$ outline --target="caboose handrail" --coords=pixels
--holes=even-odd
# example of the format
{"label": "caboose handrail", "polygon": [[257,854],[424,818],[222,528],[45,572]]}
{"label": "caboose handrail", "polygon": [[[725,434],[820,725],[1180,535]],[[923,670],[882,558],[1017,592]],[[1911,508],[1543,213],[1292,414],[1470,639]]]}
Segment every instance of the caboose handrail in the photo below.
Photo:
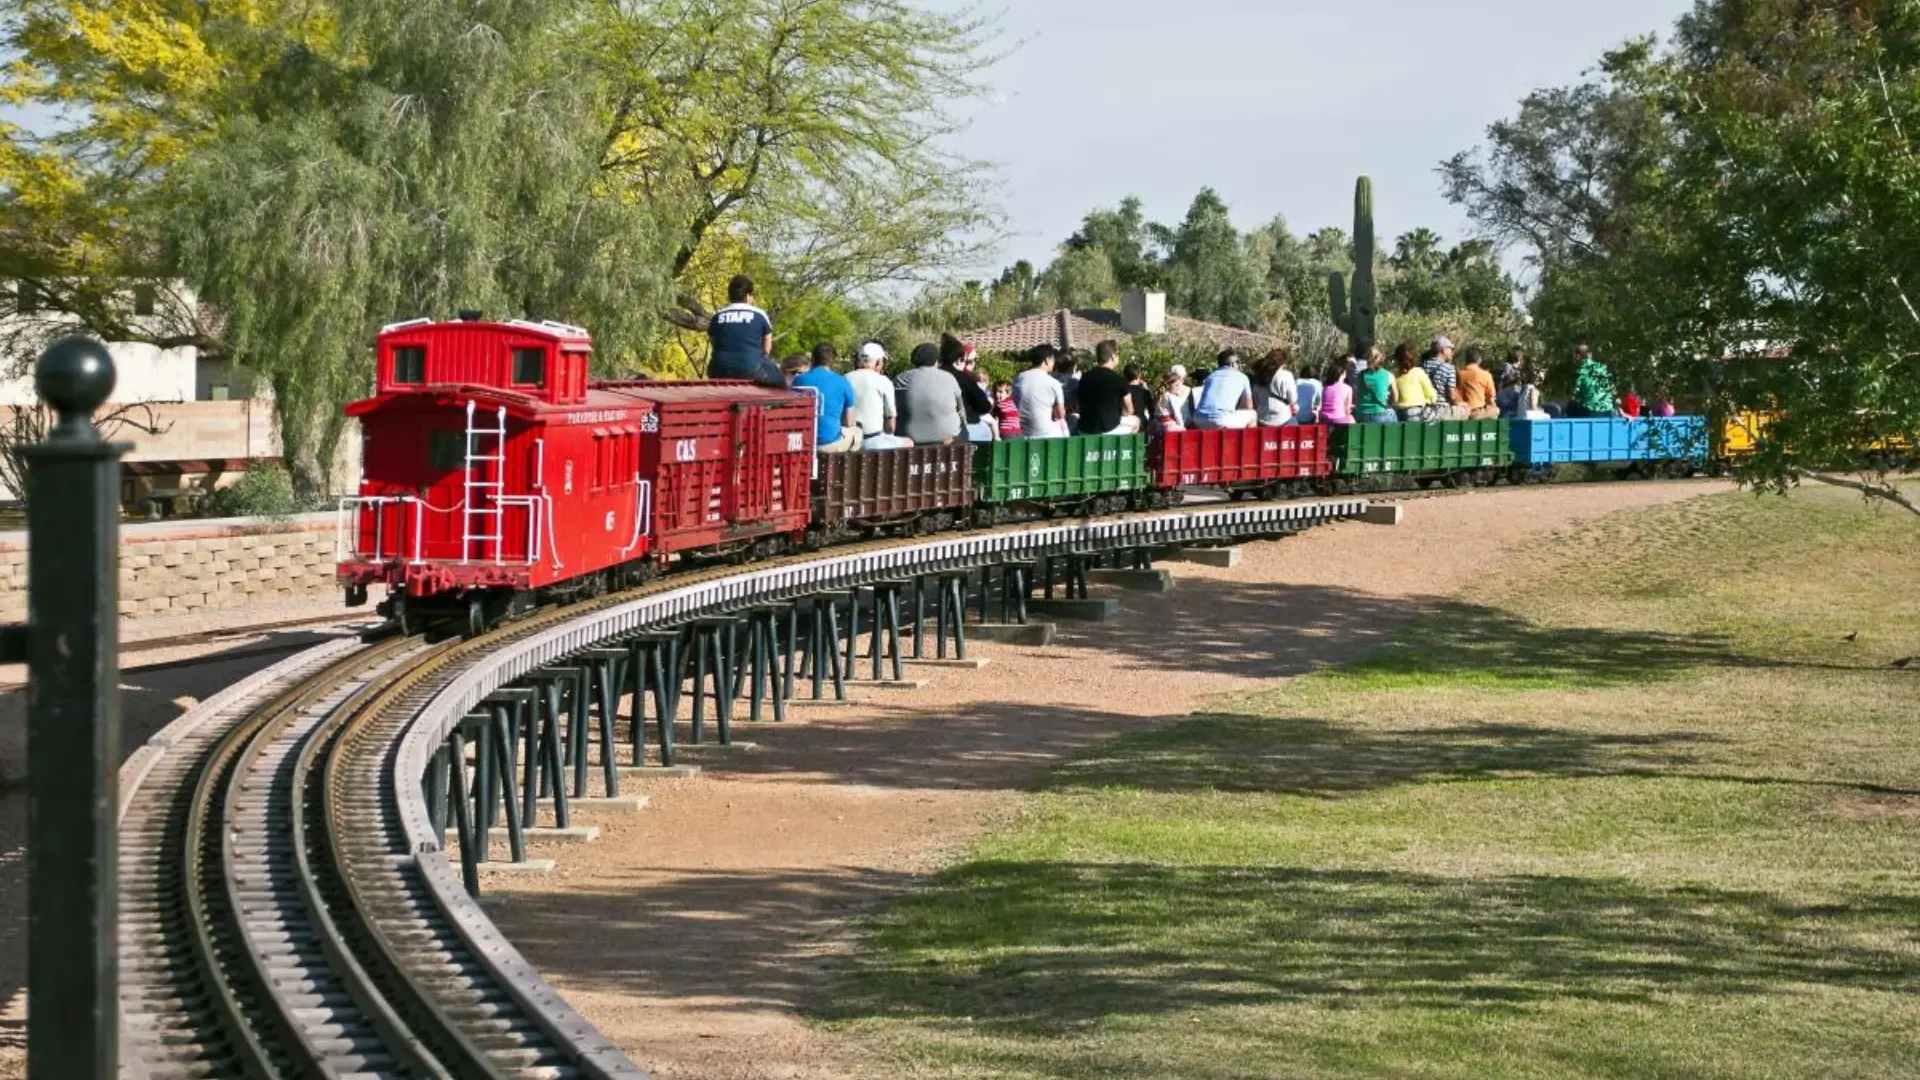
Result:
{"label": "caboose handrail", "polygon": [[[354,560],[368,561],[378,564],[384,562],[384,507],[388,504],[404,504],[413,501],[411,496],[345,496],[340,499],[336,517],[335,561],[347,561],[349,553]],[[357,521],[351,520],[348,516],[368,507],[374,510],[374,545],[370,558],[359,550],[359,531]],[[346,546],[351,535],[351,552]],[[395,558],[400,555],[396,544]]]}
{"label": "caboose handrail", "polygon": [[528,511],[527,526],[528,532],[524,565],[531,566],[537,564],[541,556],[541,533],[540,528],[543,503],[539,496],[501,496],[495,500],[503,509],[509,507],[523,507]]}

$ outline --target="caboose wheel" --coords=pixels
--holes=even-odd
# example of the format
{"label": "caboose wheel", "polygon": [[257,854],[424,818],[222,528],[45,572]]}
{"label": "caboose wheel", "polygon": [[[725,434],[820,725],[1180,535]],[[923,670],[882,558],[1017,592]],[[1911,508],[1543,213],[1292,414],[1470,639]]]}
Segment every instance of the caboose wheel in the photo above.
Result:
{"label": "caboose wheel", "polygon": [[469,597],[467,603],[466,636],[471,638],[481,636],[487,631],[487,620],[484,601],[481,596]]}
{"label": "caboose wheel", "polygon": [[392,606],[392,620],[400,636],[405,637],[414,636],[422,632],[423,626],[419,617],[411,608],[405,595],[394,598]]}

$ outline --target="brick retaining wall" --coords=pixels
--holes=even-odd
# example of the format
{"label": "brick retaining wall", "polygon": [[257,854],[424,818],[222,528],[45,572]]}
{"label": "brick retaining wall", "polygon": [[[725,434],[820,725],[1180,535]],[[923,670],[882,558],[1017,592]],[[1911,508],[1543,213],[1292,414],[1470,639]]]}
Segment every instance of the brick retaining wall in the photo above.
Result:
{"label": "brick retaining wall", "polygon": [[[333,513],[318,513],[276,521],[260,519],[216,519],[122,525],[121,536],[120,614],[124,617],[172,614],[339,594],[334,581],[336,521]],[[0,622],[21,622],[26,618],[26,533],[0,533]]]}

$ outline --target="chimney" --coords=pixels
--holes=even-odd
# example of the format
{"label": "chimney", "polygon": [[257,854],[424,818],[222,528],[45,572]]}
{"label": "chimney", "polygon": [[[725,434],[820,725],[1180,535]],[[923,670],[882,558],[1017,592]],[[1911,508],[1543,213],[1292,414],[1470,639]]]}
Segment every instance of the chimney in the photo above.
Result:
{"label": "chimney", "polygon": [[1056,311],[1057,337],[1061,349],[1070,351],[1075,348],[1072,333],[1072,313],[1069,309],[1063,308]]}
{"label": "chimney", "polygon": [[1164,293],[1130,292],[1122,295],[1121,328],[1126,335],[1160,334],[1166,331],[1166,298]]}

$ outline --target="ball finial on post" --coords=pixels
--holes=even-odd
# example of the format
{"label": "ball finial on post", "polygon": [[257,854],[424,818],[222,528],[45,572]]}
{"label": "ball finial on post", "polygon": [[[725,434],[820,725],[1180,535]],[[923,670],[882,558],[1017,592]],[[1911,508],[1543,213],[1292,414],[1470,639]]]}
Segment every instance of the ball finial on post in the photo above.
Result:
{"label": "ball finial on post", "polygon": [[116,383],[116,373],[109,351],[101,342],[90,337],[70,336],[54,342],[41,355],[35,369],[35,386],[40,397],[59,414],[59,423],[51,435],[55,438],[99,438],[91,422],[94,411],[108,399]]}

